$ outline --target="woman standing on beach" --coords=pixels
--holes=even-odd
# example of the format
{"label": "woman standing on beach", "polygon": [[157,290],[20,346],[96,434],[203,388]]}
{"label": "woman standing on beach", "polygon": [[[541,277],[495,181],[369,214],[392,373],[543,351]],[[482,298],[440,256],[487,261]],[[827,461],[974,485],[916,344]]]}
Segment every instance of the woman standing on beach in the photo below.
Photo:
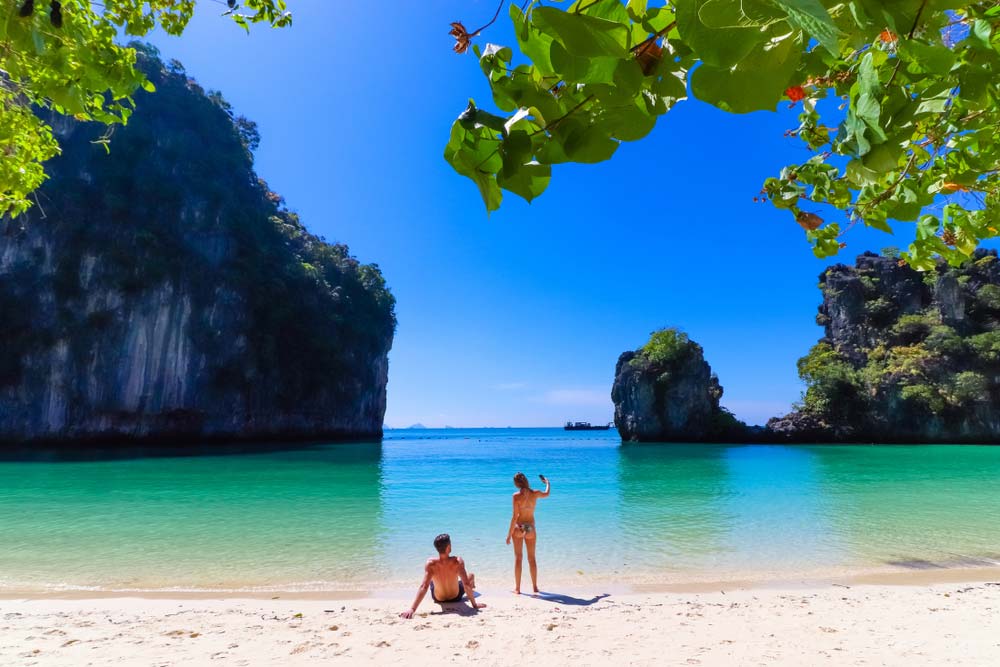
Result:
{"label": "woman standing on beach", "polygon": [[515,565],[515,593],[520,594],[522,566],[522,550],[526,546],[530,574],[534,593],[538,593],[537,578],[537,567],[535,555],[537,534],[534,515],[537,498],[550,496],[550,484],[543,474],[539,476],[545,485],[545,491],[531,490],[526,476],[519,471],[513,479],[518,491],[513,494],[513,512],[506,540],[507,545],[514,541]]}

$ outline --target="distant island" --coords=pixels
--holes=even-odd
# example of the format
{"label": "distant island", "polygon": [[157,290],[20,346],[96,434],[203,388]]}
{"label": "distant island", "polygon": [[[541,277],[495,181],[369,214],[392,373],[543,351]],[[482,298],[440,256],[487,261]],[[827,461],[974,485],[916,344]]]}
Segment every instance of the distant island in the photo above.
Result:
{"label": "distant island", "polygon": [[1000,263],[995,250],[978,250],[972,260],[957,268],[940,261],[935,270],[920,273],[900,262],[892,252],[861,254],[853,267],[838,263],[819,276],[823,300],[816,319],[826,333],[797,366],[806,387],[802,400],[791,414],[770,419],[766,427],[747,427],[719,406],[723,388],[703,357],[701,347],[675,328],[655,332],[644,348],[623,354],[618,362],[612,394],[616,425],[626,441],[722,441],[977,443],[1000,443]]}

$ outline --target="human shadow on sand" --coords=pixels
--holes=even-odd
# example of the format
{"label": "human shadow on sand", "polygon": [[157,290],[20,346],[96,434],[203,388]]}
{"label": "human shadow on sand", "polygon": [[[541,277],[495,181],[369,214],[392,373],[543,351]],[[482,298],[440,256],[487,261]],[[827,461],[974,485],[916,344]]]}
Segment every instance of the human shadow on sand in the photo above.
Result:
{"label": "human shadow on sand", "polygon": [[[440,603],[434,602],[441,608],[439,610],[430,612],[431,615],[450,614],[456,614],[462,616],[474,616],[478,614],[479,610],[471,606],[466,600],[455,602],[450,602]],[[476,592],[474,597],[479,598],[481,594]]]}
{"label": "human shadow on sand", "polygon": [[530,595],[531,598],[571,606],[590,606],[605,598],[610,597],[610,594],[604,593],[588,599],[579,598],[564,594],[550,592],[540,591],[541,592]]}

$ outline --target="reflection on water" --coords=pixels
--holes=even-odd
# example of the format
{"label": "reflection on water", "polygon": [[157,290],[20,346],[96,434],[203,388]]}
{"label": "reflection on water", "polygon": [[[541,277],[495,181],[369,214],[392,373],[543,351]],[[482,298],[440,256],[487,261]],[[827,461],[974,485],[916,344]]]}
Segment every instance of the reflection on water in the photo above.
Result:
{"label": "reflection on water", "polygon": [[829,531],[844,543],[844,560],[850,564],[887,563],[907,567],[989,565],[1000,564],[1000,448],[984,446],[876,446],[856,448],[840,447],[809,447],[822,472],[824,497]]}
{"label": "reflection on water", "polygon": [[510,519],[513,474],[523,470],[537,487],[539,472],[553,480],[553,495],[537,505],[538,553],[542,590],[589,582],[646,582],[776,576],[886,567],[930,567],[1000,562],[1000,447],[906,447],[666,445],[621,445],[613,432],[568,434],[553,428],[389,432],[383,443],[219,451],[197,457],[161,452],[155,458],[101,457],[96,460],[0,461],[0,587],[92,586],[106,588],[355,588],[415,586],[436,534],[446,532],[486,589],[508,586],[512,578],[512,549],[503,543]]}
{"label": "reflection on water", "polygon": [[300,582],[303,575],[326,581],[372,580],[380,570],[377,540],[381,531],[380,472],[381,445],[371,443],[318,447],[236,456],[214,456],[117,460],[82,463],[36,464],[0,463],[0,572],[6,586],[59,584],[122,588],[240,586],[246,583]]}

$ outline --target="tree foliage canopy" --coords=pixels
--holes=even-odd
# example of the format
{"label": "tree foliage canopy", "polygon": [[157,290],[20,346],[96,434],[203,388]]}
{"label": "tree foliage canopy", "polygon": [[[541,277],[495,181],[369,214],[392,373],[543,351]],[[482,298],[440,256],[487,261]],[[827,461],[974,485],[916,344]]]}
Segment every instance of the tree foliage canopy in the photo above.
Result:
{"label": "tree foliage canopy", "polygon": [[[764,181],[760,197],[791,213],[820,257],[834,255],[843,245],[842,234],[857,223],[892,233],[890,221],[916,223],[916,240],[901,257],[918,269],[932,268],[937,254],[956,264],[966,260],[983,239],[1000,236],[1000,3],[951,0],[669,0],[579,0],[562,8],[532,0],[510,4],[509,15],[517,40],[516,46],[472,45],[501,116],[482,109],[471,100],[452,128],[444,156],[457,172],[475,181],[488,211],[499,208],[504,189],[530,201],[547,189],[553,165],[566,162],[593,163],[609,159],[622,142],[645,138],[661,115],[689,95],[732,113],[774,110],[780,103],[801,104],[800,125],[788,133],[801,139],[813,156]],[[452,23],[456,51],[462,54],[486,27],[470,32],[460,23]],[[825,220],[815,211],[824,204],[846,213],[846,224]]]}
{"label": "tree foliage canopy", "polygon": [[[43,163],[60,152],[50,125],[42,119],[41,110],[111,125],[125,123],[134,109],[131,96],[139,87],[152,91],[153,86],[136,66],[136,55],[133,49],[116,43],[120,34],[136,37],[145,35],[158,26],[171,36],[181,34],[194,13],[196,0],[104,0],[100,3],[84,0],[8,0],[0,14],[0,146],[0,214],[18,214],[30,207],[29,195],[45,180]],[[279,28],[292,23],[284,0],[217,0],[225,15],[244,28],[263,22]]]}

